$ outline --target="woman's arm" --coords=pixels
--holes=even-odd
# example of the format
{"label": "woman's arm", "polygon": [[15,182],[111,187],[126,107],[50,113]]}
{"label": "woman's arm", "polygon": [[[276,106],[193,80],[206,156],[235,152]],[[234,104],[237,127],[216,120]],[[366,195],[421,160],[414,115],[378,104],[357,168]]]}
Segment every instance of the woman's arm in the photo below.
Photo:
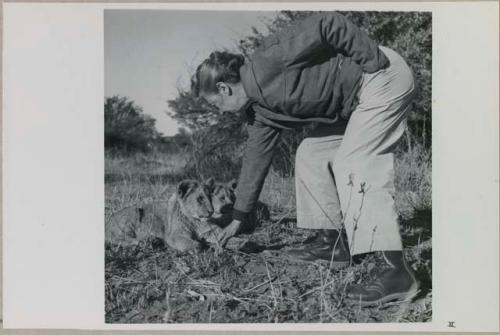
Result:
{"label": "woman's arm", "polygon": [[367,34],[342,15],[335,12],[329,12],[312,15],[300,22],[289,30],[281,34],[277,37],[276,44],[280,46],[275,48],[276,52],[282,53],[283,59],[288,67],[292,67],[296,65],[302,66],[306,63],[314,62],[316,57],[322,52],[337,52],[352,58],[355,62],[361,66],[364,72],[371,73],[375,72],[389,65],[389,61],[379,48],[377,43],[370,38]]}
{"label": "woman's arm", "polygon": [[280,130],[263,124],[258,121],[253,121],[248,124],[248,137],[244,154],[241,172],[236,192],[236,200],[233,213],[233,218],[240,221],[246,221],[248,215],[253,209],[259,197],[266,176],[272,161],[274,150],[279,140]]}

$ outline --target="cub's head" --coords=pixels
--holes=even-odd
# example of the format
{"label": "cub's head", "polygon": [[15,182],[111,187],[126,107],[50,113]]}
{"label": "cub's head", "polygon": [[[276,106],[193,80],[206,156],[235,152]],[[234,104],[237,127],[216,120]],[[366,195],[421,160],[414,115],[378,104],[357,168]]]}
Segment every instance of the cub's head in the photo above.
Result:
{"label": "cub's head", "polygon": [[212,190],[211,197],[212,203],[214,210],[214,215],[226,214],[232,210],[235,200],[235,189],[237,185],[237,181],[233,180],[227,183],[214,183],[212,177],[206,182],[210,182],[212,179]]}
{"label": "cub's head", "polygon": [[177,187],[177,198],[183,214],[189,218],[197,219],[208,218],[213,214],[214,210],[211,201],[211,186],[194,180],[182,180]]}

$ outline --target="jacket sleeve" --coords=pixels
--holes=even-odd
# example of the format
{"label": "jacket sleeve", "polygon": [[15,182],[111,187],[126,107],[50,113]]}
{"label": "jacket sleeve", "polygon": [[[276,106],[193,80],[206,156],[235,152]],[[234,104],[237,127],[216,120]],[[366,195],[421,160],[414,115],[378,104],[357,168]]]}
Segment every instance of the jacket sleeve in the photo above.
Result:
{"label": "jacket sleeve", "polygon": [[316,58],[324,52],[337,52],[349,57],[358,64],[359,64],[364,72],[371,73],[375,72],[389,65],[389,61],[382,51],[378,48],[378,44],[374,41],[363,31],[342,15],[335,12],[328,12],[313,15],[300,22],[288,31],[279,36],[278,39],[285,64],[289,67],[296,65],[302,66],[307,63],[314,62]]}
{"label": "jacket sleeve", "polygon": [[274,150],[279,140],[280,130],[266,125],[258,121],[253,121],[248,124],[248,137],[244,154],[242,166],[238,184],[236,190],[236,200],[233,212],[233,218],[244,222],[253,209],[258,199],[263,186],[264,181],[272,161]]}

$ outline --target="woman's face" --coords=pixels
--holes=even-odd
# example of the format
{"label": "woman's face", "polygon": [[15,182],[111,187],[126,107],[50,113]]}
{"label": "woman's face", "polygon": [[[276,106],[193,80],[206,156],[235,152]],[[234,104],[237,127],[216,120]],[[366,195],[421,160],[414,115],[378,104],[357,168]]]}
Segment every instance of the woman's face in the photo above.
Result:
{"label": "woman's face", "polygon": [[233,111],[237,110],[239,108],[236,108],[234,99],[233,98],[232,100],[230,96],[225,96],[219,93],[216,93],[212,94],[207,94],[203,96],[209,103],[217,107],[220,111],[224,112]]}
{"label": "woman's face", "polygon": [[214,105],[219,108],[220,111],[225,112],[233,112],[237,111],[245,104],[248,99],[244,90],[240,83],[236,84],[217,83],[218,92],[216,93],[204,94],[202,95],[209,103]]}

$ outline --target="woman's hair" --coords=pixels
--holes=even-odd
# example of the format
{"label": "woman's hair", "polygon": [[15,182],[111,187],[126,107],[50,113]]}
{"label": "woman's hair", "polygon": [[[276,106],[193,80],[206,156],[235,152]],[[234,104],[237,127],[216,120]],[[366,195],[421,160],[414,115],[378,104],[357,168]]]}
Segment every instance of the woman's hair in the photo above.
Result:
{"label": "woman's hair", "polygon": [[195,74],[191,77],[191,93],[198,97],[201,93],[215,93],[218,91],[216,85],[217,82],[237,83],[241,81],[239,70],[244,62],[244,56],[240,54],[235,54],[227,52],[222,52],[216,51],[211,53],[209,57],[202,62],[198,67]]}

